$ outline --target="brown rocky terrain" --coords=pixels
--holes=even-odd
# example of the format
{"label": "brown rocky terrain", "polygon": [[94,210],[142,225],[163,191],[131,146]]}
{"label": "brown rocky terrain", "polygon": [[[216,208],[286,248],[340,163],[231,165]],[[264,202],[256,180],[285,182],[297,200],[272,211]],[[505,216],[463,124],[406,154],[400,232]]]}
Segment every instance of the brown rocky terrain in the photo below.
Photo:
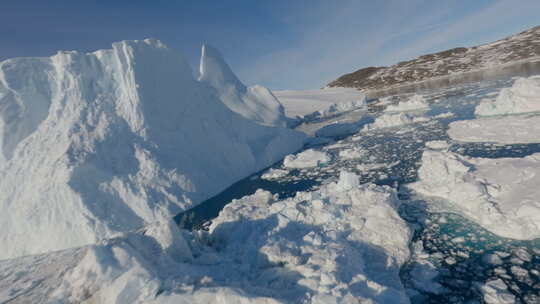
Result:
{"label": "brown rocky terrain", "polygon": [[328,84],[329,87],[352,87],[371,92],[371,95],[384,95],[390,93],[415,90],[415,89],[437,87],[504,76],[523,75],[529,75],[535,73],[540,73],[540,25],[533,28],[497,41],[492,43],[471,47],[460,47],[436,53],[424,55],[412,60],[400,62],[388,67],[367,67],[342,76]]}

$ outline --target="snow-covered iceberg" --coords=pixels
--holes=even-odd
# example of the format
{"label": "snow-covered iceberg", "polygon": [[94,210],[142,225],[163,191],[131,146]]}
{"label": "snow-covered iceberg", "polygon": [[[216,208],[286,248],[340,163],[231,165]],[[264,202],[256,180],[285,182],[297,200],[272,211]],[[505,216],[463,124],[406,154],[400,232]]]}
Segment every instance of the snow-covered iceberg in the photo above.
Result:
{"label": "snow-covered iceberg", "polygon": [[213,87],[217,91],[220,98],[230,109],[246,118],[257,122],[264,125],[287,127],[289,119],[285,115],[284,108],[276,97],[266,88],[258,85],[247,87],[240,81],[232,71],[218,50],[208,45],[202,46],[202,52],[200,64],[200,75],[199,80],[208,84]]}
{"label": "snow-covered iceberg", "polygon": [[511,88],[505,88],[501,90],[495,101],[487,99],[483,101],[476,107],[475,112],[476,116],[485,116],[511,114],[534,112],[540,112],[540,76],[534,76],[527,78],[518,78]]}
{"label": "snow-covered iceberg", "polygon": [[416,94],[415,94],[405,101],[399,102],[398,104],[394,105],[388,105],[385,110],[387,112],[402,112],[420,110],[424,109],[429,108],[429,104],[425,100],[424,96]]}
{"label": "snow-covered iceberg", "polygon": [[452,139],[465,142],[490,142],[504,144],[535,143],[540,143],[540,116],[520,115],[511,115],[513,116],[492,117],[480,118],[472,120],[456,121],[449,124],[448,134]]}
{"label": "snow-covered iceberg", "polygon": [[0,62],[0,259],[55,250],[97,242],[121,232],[137,229],[154,220],[157,209],[172,215],[215,195],[236,181],[279,160],[284,156],[301,148],[305,136],[290,129],[263,126],[231,111],[219,98],[220,94],[206,83],[194,79],[191,68],[181,56],[155,40],[116,42],[111,49],[86,54],[75,52],[61,52],[49,58],[17,58]]}
{"label": "snow-covered iceberg", "polygon": [[[16,299],[22,302],[37,302],[41,299],[99,303],[365,303],[410,303],[399,277],[399,269],[409,258],[410,229],[396,211],[399,203],[392,188],[372,185],[359,185],[358,176],[343,171],[338,183],[331,183],[314,192],[300,192],[293,198],[278,201],[270,192],[259,190],[254,194],[232,202],[223,209],[207,231],[194,232],[180,231],[165,218],[137,233],[129,233],[96,245],[4,261],[0,261],[0,271],[3,275],[0,285],[0,302]],[[31,284],[38,279],[40,284]]]}
{"label": "snow-covered iceberg", "polygon": [[473,220],[488,230],[503,237],[518,239],[532,239],[540,237],[540,187],[540,153],[534,154],[524,158],[503,158],[491,159],[466,157],[452,152],[425,150],[422,157],[422,164],[419,170],[419,181],[408,186],[419,194],[444,198],[450,203],[450,208]]}

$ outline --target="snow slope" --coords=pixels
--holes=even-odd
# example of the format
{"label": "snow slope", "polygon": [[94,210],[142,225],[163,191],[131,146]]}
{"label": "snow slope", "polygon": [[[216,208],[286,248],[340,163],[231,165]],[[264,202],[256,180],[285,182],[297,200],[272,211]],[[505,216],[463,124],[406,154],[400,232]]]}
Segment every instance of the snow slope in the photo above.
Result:
{"label": "snow slope", "polygon": [[408,186],[421,195],[440,197],[449,201],[453,209],[471,219],[488,230],[503,237],[518,239],[532,239],[540,237],[540,190],[538,186],[540,182],[540,154],[536,153],[524,158],[504,158],[490,159],[465,157],[452,152],[425,150],[422,157],[422,164],[419,170],[419,181]]}
{"label": "snow slope", "polygon": [[[36,303],[41,299],[46,301],[102,303],[390,303],[410,303],[399,277],[399,269],[409,256],[410,229],[397,213],[398,202],[395,191],[387,187],[359,184],[358,175],[341,171],[339,182],[326,185],[314,192],[298,192],[296,197],[279,201],[270,192],[259,190],[254,194],[232,202],[224,208],[213,222],[208,232],[195,232],[179,231],[176,226],[164,218],[137,233],[128,233],[100,244],[36,256],[0,261],[0,271],[4,279],[0,281],[0,303],[16,298],[20,302]],[[50,275],[52,269],[62,269],[64,276]]]}
{"label": "snow slope", "polygon": [[495,115],[514,114],[532,112],[540,112],[540,76],[535,76],[527,78],[518,78],[511,88],[503,88],[494,102],[488,99],[484,100],[476,107],[475,112],[476,116],[488,116]]}
{"label": "snow slope", "polygon": [[232,71],[218,50],[205,44],[202,48],[202,53],[200,63],[200,75],[199,80],[208,84],[218,92],[219,97],[230,109],[246,118],[257,122],[264,125],[286,127],[288,123],[283,107],[277,98],[273,95],[271,91],[264,87],[256,85],[251,87],[247,87],[243,84],[240,81]]}
{"label": "snow slope", "polygon": [[315,90],[294,90],[274,91],[275,96],[278,98],[285,108],[285,112],[289,117],[304,116],[318,111],[323,112],[327,109],[334,109],[339,110],[342,104],[347,105],[346,109],[350,109],[353,107],[362,106],[367,96],[362,92],[355,89],[343,88],[325,88],[327,89]]}
{"label": "snow slope", "polygon": [[192,70],[181,56],[155,40],[116,42],[111,49],[85,54],[74,52],[61,52],[49,58],[17,58],[0,62],[0,259],[61,249],[93,243],[121,232],[137,229],[154,220],[157,211],[172,215],[218,193],[234,182],[279,160],[284,156],[302,147],[304,135],[288,129],[262,126],[229,110],[213,88],[193,78]]}

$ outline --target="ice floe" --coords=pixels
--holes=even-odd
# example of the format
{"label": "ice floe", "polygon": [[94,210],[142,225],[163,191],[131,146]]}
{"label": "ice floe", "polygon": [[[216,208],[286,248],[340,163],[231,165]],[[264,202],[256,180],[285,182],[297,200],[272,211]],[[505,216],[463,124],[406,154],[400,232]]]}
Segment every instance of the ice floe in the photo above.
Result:
{"label": "ice floe", "polygon": [[400,113],[396,114],[384,114],[376,118],[374,122],[369,124],[365,125],[362,130],[367,131],[378,129],[394,127],[416,123],[428,121],[430,118],[419,116],[421,117],[415,117],[411,115],[404,113]]}
{"label": "ice floe", "polygon": [[303,168],[316,167],[324,164],[330,161],[331,159],[330,155],[325,152],[312,149],[309,149],[302,152],[295,154],[291,154],[286,156],[283,162],[283,166],[287,168]]}
{"label": "ice floe", "polygon": [[492,159],[467,157],[451,152],[425,150],[422,156],[422,164],[418,172],[419,176],[419,181],[408,186],[421,195],[440,197],[448,200],[451,204],[450,208],[464,215],[490,231],[503,237],[518,239],[532,239],[540,237],[540,190],[538,186],[540,182],[540,154],[534,154],[524,158],[504,158]]}
{"label": "ice floe", "polygon": [[449,125],[448,134],[452,139],[465,142],[489,142],[505,144],[532,143],[540,143],[540,116],[518,115],[510,116],[480,118],[472,120],[457,121],[453,122]]}
{"label": "ice floe", "polygon": [[424,96],[416,94],[411,97],[405,101],[402,101],[395,105],[388,105],[385,110],[387,112],[400,112],[420,110],[424,109],[429,108],[429,104],[425,100]]}

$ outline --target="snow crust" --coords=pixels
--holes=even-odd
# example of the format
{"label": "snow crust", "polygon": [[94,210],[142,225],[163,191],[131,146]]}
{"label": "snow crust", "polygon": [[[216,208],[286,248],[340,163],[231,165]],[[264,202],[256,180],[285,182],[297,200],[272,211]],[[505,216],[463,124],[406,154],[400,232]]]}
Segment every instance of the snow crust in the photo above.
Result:
{"label": "snow crust", "polygon": [[540,112],[540,76],[534,76],[527,78],[519,78],[516,80],[511,88],[503,88],[500,92],[495,101],[487,99],[483,101],[476,107],[475,112],[476,116],[486,116],[523,113],[532,112]]}
{"label": "snow crust", "polygon": [[535,116],[511,115],[513,116],[492,117],[480,118],[472,120],[458,121],[453,122],[449,125],[448,134],[452,139],[465,142],[489,142],[505,144],[536,143],[540,143],[540,116]]}
{"label": "snow crust", "polygon": [[500,158],[496,159],[474,158],[466,157],[452,152],[425,150],[422,157],[422,164],[419,170],[419,181],[408,186],[421,195],[440,197],[449,201],[452,209],[471,219],[488,230],[503,237],[518,239],[532,239],[540,237],[540,187],[540,153],[534,154],[524,158]]}
{"label": "snow crust", "polygon": [[302,152],[296,154],[292,154],[288,155],[284,158],[283,165],[286,168],[303,168],[316,167],[324,164],[330,161],[331,159],[330,155],[325,152],[312,149],[309,149]]}
{"label": "snow crust", "polygon": [[425,100],[424,96],[416,94],[414,94],[414,95],[405,101],[400,102],[396,105],[388,105],[385,110],[385,112],[399,112],[412,111],[424,109],[429,108],[429,104]]}
{"label": "snow crust", "polygon": [[289,117],[304,116],[319,111],[323,112],[327,109],[332,108],[338,109],[340,104],[344,102],[344,108],[349,109],[357,104],[362,107],[366,97],[365,93],[355,89],[345,88],[325,88],[327,89],[315,90],[295,90],[275,91],[273,92],[283,105],[286,113]]}
{"label": "snow crust", "polygon": [[218,50],[208,45],[202,46],[202,52],[200,64],[200,75],[199,80],[208,84],[216,90],[220,98],[230,109],[246,118],[257,122],[264,125],[287,127],[288,121],[283,107],[277,98],[267,88],[257,85],[250,87],[246,87],[236,76],[232,71]]}
{"label": "snow crust", "polygon": [[[314,192],[299,192],[294,198],[279,200],[269,192],[260,190],[254,194],[232,202],[226,206],[212,223],[208,232],[195,232],[179,231],[164,218],[149,228],[125,234],[96,245],[50,253],[44,255],[0,261],[0,269],[4,276],[0,297],[0,302],[8,301],[16,297],[18,301],[39,302],[39,299],[95,303],[356,303],[410,303],[399,277],[399,268],[409,257],[410,229],[397,213],[398,202],[394,189],[372,185],[359,185],[358,176],[342,171],[338,183],[331,183]],[[48,276],[41,273],[58,267],[64,270],[64,276]],[[41,279],[39,283],[31,278]]]}
{"label": "snow crust", "polygon": [[367,131],[378,129],[394,127],[416,123],[420,122],[424,122],[429,120],[429,118],[423,117],[415,117],[411,115],[404,113],[399,113],[397,114],[384,114],[376,118],[374,122],[369,124],[365,125],[362,130]]}
{"label": "snow crust", "polygon": [[[190,67],[182,57],[156,40],[116,42],[111,49],[85,54],[74,52],[61,52],[49,58],[18,58],[0,62],[0,259],[44,252],[95,243],[101,239],[114,237],[117,233],[138,229],[155,220],[157,211],[173,215],[218,193],[234,182],[281,159],[285,155],[301,148],[305,135],[288,129],[262,126],[231,111],[218,96],[218,92],[206,83],[195,80]],[[207,78],[216,70],[205,70]]]}

